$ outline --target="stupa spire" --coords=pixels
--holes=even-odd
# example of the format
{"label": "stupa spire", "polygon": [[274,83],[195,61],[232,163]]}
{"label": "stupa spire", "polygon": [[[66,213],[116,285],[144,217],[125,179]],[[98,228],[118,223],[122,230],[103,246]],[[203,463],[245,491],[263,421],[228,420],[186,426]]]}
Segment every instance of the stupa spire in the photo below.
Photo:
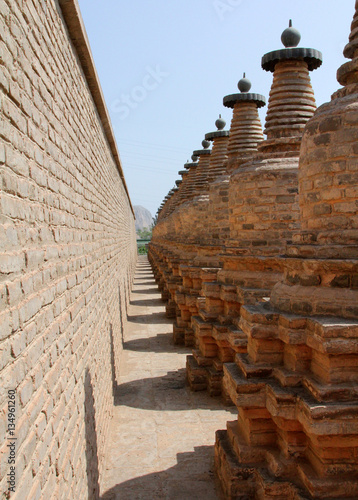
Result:
{"label": "stupa spire", "polygon": [[212,153],[210,159],[208,176],[206,181],[211,182],[217,178],[221,175],[225,174],[225,170],[224,163],[227,158],[227,150],[230,132],[226,130],[224,130],[226,123],[219,114],[219,118],[216,120],[215,124],[218,130],[205,135],[205,140],[213,142]]}
{"label": "stupa spire", "polygon": [[273,51],[264,55],[262,59],[262,69],[273,72],[273,82],[271,88],[264,132],[267,136],[267,140],[262,144],[261,151],[294,151],[298,152],[303,131],[307,122],[313,115],[316,109],[316,103],[310,79],[309,72],[319,67],[322,62],[322,55],[318,50],[297,47],[301,39],[301,35],[297,29],[293,28],[291,20],[289,27],[284,30],[281,36],[281,40],[285,48]]}
{"label": "stupa spire", "polygon": [[349,42],[345,47],[343,53],[346,58],[351,59],[351,61],[345,63],[338,69],[337,74],[337,80],[341,85],[345,86],[358,83],[358,0],[357,0],[355,4],[355,12],[351,26],[351,31],[349,37]]}
{"label": "stupa spire", "polygon": [[249,92],[251,89],[251,83],[244,72],[242,79],[238,83],[239,93],[228,95],[224,97],[223,102],[224,106],[233,108],[233,113],[230,130],[230,137],[227,150],[228,158],[228,172],[232,170],[231,165],[236,168],[238,159],[242,158],[244,159],[256,152],[258,144],[264,140],[260,119],[258,113],[258,109],[266,104],[265,97],[259,94]]}

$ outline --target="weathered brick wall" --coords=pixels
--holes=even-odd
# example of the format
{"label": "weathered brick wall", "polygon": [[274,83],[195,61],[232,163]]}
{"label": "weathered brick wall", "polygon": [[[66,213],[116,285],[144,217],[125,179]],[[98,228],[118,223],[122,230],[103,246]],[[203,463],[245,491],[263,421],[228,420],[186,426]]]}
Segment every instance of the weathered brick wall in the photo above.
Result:
{"label": "weathered brick wall", "polygon": [[229,198],[229,205],[230,237],[234,244],[246,250],[248,254],[277,255],[285,248],[286,242],[291,240],[293,236],[299,229],[298,178],[298,158],[282,158],[266,159],[261,157],[245,164],[230,177]]}
{"label": "weathered brick wall", "polygon": [[[112,405],[113,360],[118,364],[131,282],[136,258],[134,219],[109,125],[102,120],[106,110],[98,105],[101,95],[97,80],[88,78],[89,67],[71,41],[69,27],[59,4],[76,11],[76,1],[2,0],[0,4],[0,87],[1,91],[0,144],[1,201],[0,226],[0,379],[1,493],[8,489],[6,476],[9,471],[7,439],[7,390],[16,389],[16,492],[11,498],[53,498],[60,499],[96,497],[103,467],[102,459]],[[73,35],[80,39],[86,54],[85,35],[77,30]]]}

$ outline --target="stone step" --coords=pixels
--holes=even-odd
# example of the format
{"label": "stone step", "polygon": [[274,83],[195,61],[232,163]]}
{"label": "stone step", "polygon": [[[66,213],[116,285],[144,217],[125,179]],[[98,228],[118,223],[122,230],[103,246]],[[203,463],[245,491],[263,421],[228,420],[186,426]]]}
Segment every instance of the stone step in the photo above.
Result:
{"label": "stone step", "polygon": [[246,378],[236,363],[224,363],[224,383],[226,391],[237,407],[258,407],[267,408],[271,415],[288,420],[299,421],[304,428],[306,433],[320,437],[321,445],[326,438],[328,448],[330,436],[339,435],[344,439],[357,431],[357,425],[353,425],[352,419],[354,420],[358,414],[358,405],[357,400],[350,402],[327,402],[321,404],[315,400],[302,387],[283,387],[273,378]]}
{"label": "stone step", "polygon": [[192,391],[199,391],[206,390],[207,386],[207,373],[205,367],[199,367],[194,357],[188,354],[186,362],[186,373],[188,382]]}
{"label": "stone step", "polygon": [[223,341],[227,340],[228,331],[228,327],[219,323],[214,323],[212,327],[212,337],[217,341]]}
{"label": "stone step", "polygon": [[180,276],[185,277],[196,278],[200,278],[201,267],[196,267],[185,265],[180,265],[179,268],[179,272]]}
{"label": "stone step", "polygon": [[223,362],[218,358],[214,358],[213,361],[213,365],[214,369],[218,372],[223,372]]}
{"label": "stone step", "polygon": [[175,293],[175,301],[178,306],[180,305],[184,305],[185,303],[185,294],[177,291]]}
{"label": "stone step", "polygon": [[268,304],[264,303],[259,303],[255,305],[244,305],[241,309],[241,316],[248,322],[253,323],[257,323],[265,325],[277,325],[279,318],[280,314],[278,311],[274,311],[269,308]]}
{"label": "stone step", "polygon": [[306,375],[302,376],[301,374],[302,385],[306,388],[309,393],[318,401],[332,402],[339,401],[351,401],[358,400],[358,387],[356,382],[349,383],[335,384],[324,384],[320,383],[313,378]]}
{"label": "stone step", "polygon": [[237,297],[237,287],[234,285],[221,284],[220,289],[220,297],[223,301],[232,302],[237,302],[238,298]]}
{"label": "stone step", "polygon": [[241,467],[238,463],[236,458],[231,448],[228,438],[226,430],[219,430],[216,432],[215,453],[215,468],[221,484],[223,488],[224,496],[225,500],[247,500],[255,498],[255,486],[254,469],[247,467]]}
{"label": "stone step", "polygon": [[238,286],[236,288],[237,300],[240,304],[253,305],[259,302],[268,301],[270,296],[270,289],[258,288],[249,288]]}
{"label": "stone step", "polygon": [[187,327],[186,329],[185,327],[184,338],[184,342],[186,347],[191,347],[195,345],[195,335],[193,329],[189,327]]}
{"label": "stone step", "polygon": [[265,382],[260,381],[260,383],[254,379],[252,383],[244,378],[236,363],[225,363],[223,366],[224,376],[223,383],[225,387],[225,394],[226,392],[237,407],[241,406],[250,407],[250,406],[262,408],[266,408],[266,403]]}
{"label": "stone step", "polygon": [[288,481],[284,481],[280,480],[276,477],[272,477],[265,468],[260,468],[255,470],[256,494],[255,499],[260,500],[308,500],[310,497],[299,492],[298,488]]}
{"label": "stone step", "polygon": [[282,386],[287,387],[293,387],[302,385],[302,381],[303,373],[301,372],[294,372],[283,367],[279,366],[273,368],[272,375]]}
{"label": "stone step", "polygon": [[212,365],[214,360],[215,359],[203,356],[202,355],[198,349],[193,349],[192,354],[199,368],[200,367],[208,367]]}
{"label": "stone step", "polygon": [[208,378],[211,385],[217,384],[216,385],[216,386],[219,390],[218,396],[220,393],[221,395],[221,383],[223,375],[223,371],[217,371],[214,366],[207,368]]}
{"label": "stone step", "polygon": [[312,496],[314,498],[337,500],[341,499],[348,500],[356,500],[358,497],[358,474],[339,474],[339,481],[337,476],[325,477],[319,477],[308,462],[302,462],[298,464],[298,475],[303,484]]}
{"label": "stone step", "polygon": [[228,330],[228,340],[230,345],[235,352],[246,352],[248,339],[247,340],[247,335],[239,328],[235,328],[234,326],[230,326]]}
{"label": "stone step", "polygon": [[220,270],[222,268],[215,267],[213,268],[202,268],[201,271],[200,276],[203,282],[213,281],[217,279],[217,274]]}
{"label": "stone step", "polygon": [[237,460],[238,464],[250,464],[252,467],[255,463],[257,467],[258,466],[263,464],[266,456],[266,452],[271,448],[267,446],[257,446],[250,444],[248,444],[244,437],[241,433],[237,421],[228,421],[227,424],[227,436],[232,450],[236,460]]}
{"label": "stone step", "polygon": [[206,310],[202,309],[200,309],[199,312],[200,318],[205,322],[212,322],[217,319],[218,316],[216,312],[210,312]]}
{"label": "stone step", "polygon": [[270,376],[272,372],[273,368],[268,364],[258,363],[254,363],[250,362],[248,355],[245,353],[237,353],[235,357],[235,362],[240,369],[243,374],[247,379],[252,378],[261,378]]}
{"label": "stone step", "polygon": [[224,326],[227,326],[231,324],[236,318],[238,313],[231,312],[231,314],[219,314],[217,318],[218,323]]}
{"label": "stone step", "polygon": [[212,323],[203,320],[201,316],[202,315],[198,316],[192,316],[191,321],[192,327],[196,334],[196,335],[201,336],[211,336],[212,328]]}
{"label": "stone step", "polygon": [[220,298],[220,294],[221,288],[219,283],[214,281],[215,282],[203,282],[202,285],[202,290],[204,295],[205,293],[205,297],[210,297],[219,299]]}

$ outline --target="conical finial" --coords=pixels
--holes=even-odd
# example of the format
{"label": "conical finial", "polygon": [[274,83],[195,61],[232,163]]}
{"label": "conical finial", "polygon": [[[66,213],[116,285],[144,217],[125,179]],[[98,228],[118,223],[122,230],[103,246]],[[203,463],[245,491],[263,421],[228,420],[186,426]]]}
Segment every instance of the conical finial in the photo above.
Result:
{"label": "conical finial", "polygon": [[198,158],[197,156],[193,154],[191,157],[191,158],[193,162],[197,162]]}
{"label": "conical finial", "polygon": [[208,149],[210,145],[210,142],[204,139],[202,142],[202,145],[204,149]]}
{"label": "conical finial", "polygon": [[238,83],[238,87],[240,91],[240,92],[245,93],[249,92],[251,88],[252,85],[249,79],[246,78],[246,73],[243,73],[243,77]]}
{"label": "conical finial", "polygon": [[281,36],[281,40],[284,46],[287,48],[297,47],[301,39],[301,35],[299,31],[296,29],[292,27],[292,20],[290,20],[289,23],[289,28],[286,28],[283,32]]}
{"label": "conical finial", "polygon": [[220,114],[218,119],[216,120],[215,124],[218,130],[223,130],[226,124],[226,122],[221,118],[221,114]]}

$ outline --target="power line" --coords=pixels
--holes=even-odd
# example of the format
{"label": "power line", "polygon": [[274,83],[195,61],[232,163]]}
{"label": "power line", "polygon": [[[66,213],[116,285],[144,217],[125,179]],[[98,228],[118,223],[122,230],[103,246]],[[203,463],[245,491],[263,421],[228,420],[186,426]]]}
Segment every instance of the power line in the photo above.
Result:
{"label": "power line", "polygon": [[125,165],[123,165],[123,170],[128,172],[131,170],[137,170],[137,169],[149,172],[156,172],[167,173],[175,176],[177,174],[175,170],[172,170],[159,168],[148,166],[148,167],[141,165],[129,163]]}
{"label": "power line", "polygon": [[138,156],[143,157],[147,159],[153,159],[155,161],[165,161],[167,162],[180,161],[175,158],[172,157],[172,158],[156,155],[147,154],[138,152],[133,152],[122,150],[120,154],[122,158],[123,157],[128,155],[136,157]]}
{"label": "power line", "polygon": [[124,143],[125,144],[132,145],[136,147],[148,147],[153,148],[162,149],[170,151],[175,151],[179,152],[188,151],[187,149],[183,148],[170,147],[162,145],[158,145],[151,143],[142,142],[130,140],[122,140],[118,138],[118,143],[120,148],[120,144]]}

